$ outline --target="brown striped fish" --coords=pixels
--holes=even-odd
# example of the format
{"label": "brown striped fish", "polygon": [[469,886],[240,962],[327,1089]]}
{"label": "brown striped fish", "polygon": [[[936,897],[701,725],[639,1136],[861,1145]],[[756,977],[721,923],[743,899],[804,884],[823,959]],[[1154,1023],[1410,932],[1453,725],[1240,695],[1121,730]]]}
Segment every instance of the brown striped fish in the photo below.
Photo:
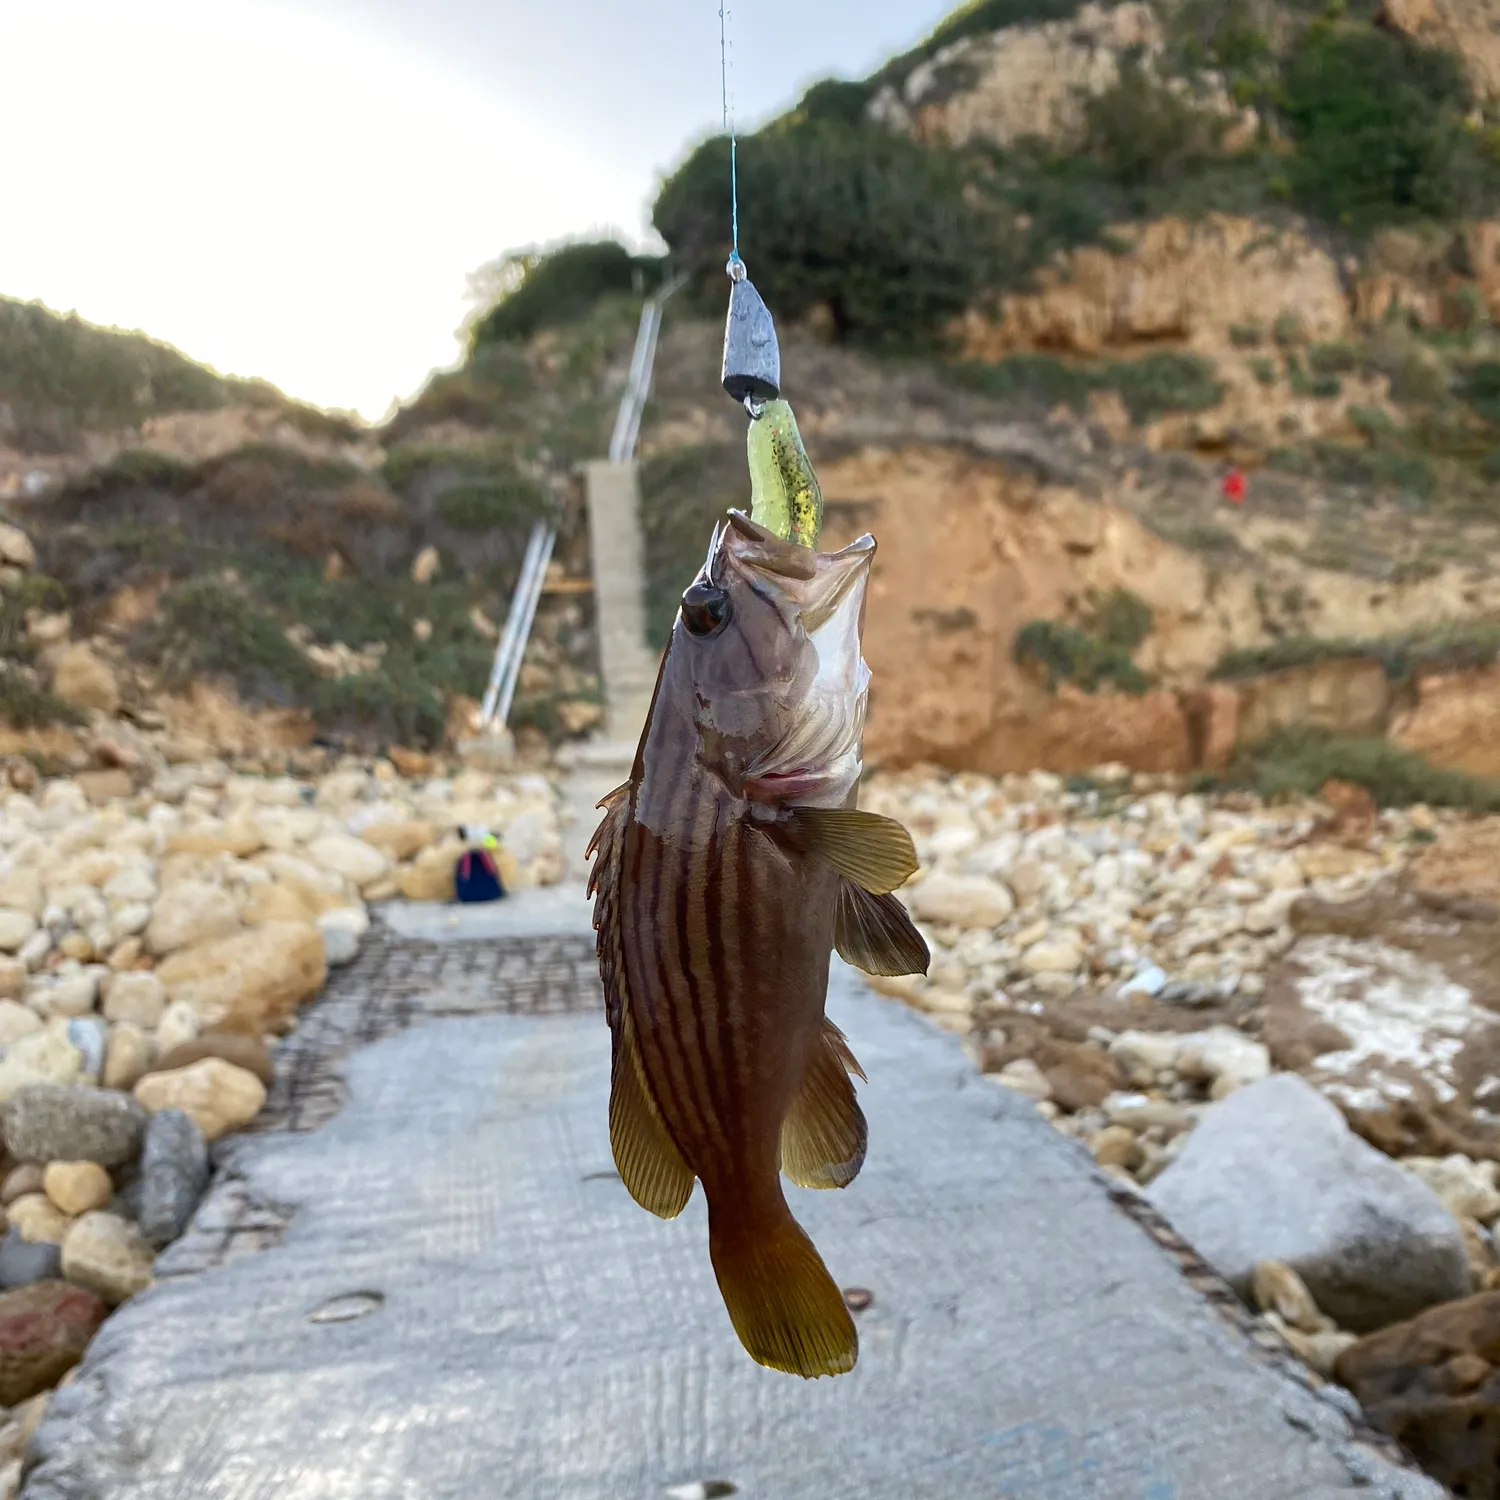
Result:
{"label": "brown striped fish", "polygon": [[855,808],[869,676],[860,648],[865,592],[876,543],[867,535],[833,554],[782,541],[738,511],[730,511],[681,602],[629,781],[599,803],[607,811],[591,845],[594,924],[613,1047],[609,1123],[614,1160],[636,1202],[664,1219],[679,1215],[700,1180],[707,1200],[710,1257],[732,1325],[749,1354],[763,1365],[808,1377],[847,1372],[857,1359],[857,1334],[839,1289],[786,1203],[780,1175],[803,1187],[837,1188],[852,1182],[865,1157],[867,1130],[850,1075],[864,1077],[842,1034],[824,1015],[831,950],[872,974],[926,972],[927,947],[893,892],[917,867],[911,839],[901,824]]}

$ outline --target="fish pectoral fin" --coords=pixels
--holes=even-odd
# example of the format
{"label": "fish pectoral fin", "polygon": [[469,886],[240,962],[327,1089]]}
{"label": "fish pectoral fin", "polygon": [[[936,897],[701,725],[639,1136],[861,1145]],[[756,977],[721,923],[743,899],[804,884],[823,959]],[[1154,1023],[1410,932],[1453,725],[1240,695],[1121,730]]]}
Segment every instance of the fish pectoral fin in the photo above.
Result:
{"label": "fish pectoral fin", "polygon": [[669,1135],[649,1091],[630,1018],[626,1014],[616,1032],[609,1109],[609,1123],[612,1152],[622,1180],[636,1203],[661,1218],[670,1219],[680,1214],[691,1196],[695,1179]]}
{"label": "fish pectoral fin", "polygon": [[804,1188],[828,1189],[845,1187],[858,1173],[865,1158],[868,1130],[849,1075],[851,1071],[864,1077],[841,1031],[825,1018],[824,1028],[809,1060],[800,1089],[783,1122],[780,1135],[781,1169],[791,1181]]}
{"label": "fish pectoral fin", "polygon": [[873,895],[847,878],[840,880],[835,907],[834,945],[843,960],[871,975],[887,976],[926,973],[930,962],[929,946],[895,894]]}
{"label": "fish pectoral fin", "polygon": [[823,860],[840,874],[874,895],[885,894],[897,888],[915,872],[919,864],[909,832],[896,820],[858,809],[790,808],[785,829],[794,846],[806,854]]}

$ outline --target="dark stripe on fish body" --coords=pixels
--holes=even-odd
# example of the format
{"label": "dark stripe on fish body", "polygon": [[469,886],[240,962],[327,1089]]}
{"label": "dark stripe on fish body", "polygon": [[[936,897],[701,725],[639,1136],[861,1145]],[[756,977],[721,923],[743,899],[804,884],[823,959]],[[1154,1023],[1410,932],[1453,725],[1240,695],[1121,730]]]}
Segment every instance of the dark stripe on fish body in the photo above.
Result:
{"label": "dark stripe on fish body", "polygon": [[[682,990],[675,1018],[680,1040],[693,1055],[695,1082],[700,1084],[706,1139],[722,1146],[724,1141],[714,1059],[709,1050],[704,997],[694,961],[691,929],[693,888],[704,886],[709,866],[701,853],[684,860],[674,908],[676,946]],[[713,830],[700,827],[705,801],[712,812],[711,800],[701,796],[702,778],[695,777],[691,786],[701,794],[689,799],[686,848],[699,851],[705,832],[711,838]]]}
{"label": "dark stripe on fish body", "polygon": [[718,1038],[721,1055],[726,1059],[726,1132],[737,1155],[744,1145],[744,1097],[739,1062],[737,1020],[742,1002],[742,952],[737,942],[742,900],[746,885],[744,866],[746,831],[740,822],[725,819],[725,845],[715,892],[717,899],[709,915],[710,963],[718,1004]]}
{"label": "dark stripe on fish body", "polygon": [[[689,1082],[689,1066],[671,1024],[671,993],[666,961],[665,924],[669,860],[663,858],[660,840],[642,829],[635,840],[635,857],[629,877],[646,895],[638,910],[647,922],[660,923],[647,930],[636,929],[632,937],[643,973],[652,956],[656,962],[656,982],[653,993],[636,997],[646,1014],[637,1018],[646,1023],[637,1026],[638,1044],[649,1057],[647,1071],[660,1087],[670,1087],[689,1128],[701,1132],[702,1125]],[[675,757],[663,767],[664,772],[675,777],[681,769]],[[647,861],[647,850],[655,851],[657,858]]]}

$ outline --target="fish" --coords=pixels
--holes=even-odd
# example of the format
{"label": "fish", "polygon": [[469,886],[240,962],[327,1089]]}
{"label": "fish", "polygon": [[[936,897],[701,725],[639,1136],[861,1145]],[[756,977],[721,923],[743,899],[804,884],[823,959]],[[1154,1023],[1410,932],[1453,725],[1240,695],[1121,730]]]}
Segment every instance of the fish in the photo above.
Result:
{"label": "fish", "polygon": [[858,1336],[839,1288],[786,1201],[781,1175],[806,1188],[837,1189],[852,1183],[865,1159],[868,1131],[852,1079],[865,1077],[843,1033],[824,1016],[831,952],[875,975],[926,972],[929,949],[894,891],[918,868],[911,837],[901,823],[856,807],[870,674],[860,647],[874,539],[868,534],[831,554],[801,546],[732,509],[714,531],[704,564],[682,595],[629,779],[599,802],[605,813],[589,847],[593,922],[612,1044],[609,1126],[614,1161],[635,1202],[665,1220],[680,1214],[700,1181],[707,1201],[710,1261],[733,1329],[749,1356],[766,1367],[809,1378],[846,1373],[858,1359]]}

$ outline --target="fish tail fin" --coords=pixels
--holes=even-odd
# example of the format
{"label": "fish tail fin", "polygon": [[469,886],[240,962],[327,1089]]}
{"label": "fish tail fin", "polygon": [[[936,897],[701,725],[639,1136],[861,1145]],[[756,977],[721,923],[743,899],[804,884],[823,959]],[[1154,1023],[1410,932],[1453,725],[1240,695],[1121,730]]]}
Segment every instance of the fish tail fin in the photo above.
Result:
{"label": "fish tail fin", "polygon": [[778,1189],[774,1203],[755,1213],[737,1203],[709,1200],[710,1254],[720,1290],[736,1334],[751,1357],[764,1366],[808,1378],[845,1373],[853,1368],[858,1354],[857,1333],[841,1293],[812,1242],[793,1217]]}

